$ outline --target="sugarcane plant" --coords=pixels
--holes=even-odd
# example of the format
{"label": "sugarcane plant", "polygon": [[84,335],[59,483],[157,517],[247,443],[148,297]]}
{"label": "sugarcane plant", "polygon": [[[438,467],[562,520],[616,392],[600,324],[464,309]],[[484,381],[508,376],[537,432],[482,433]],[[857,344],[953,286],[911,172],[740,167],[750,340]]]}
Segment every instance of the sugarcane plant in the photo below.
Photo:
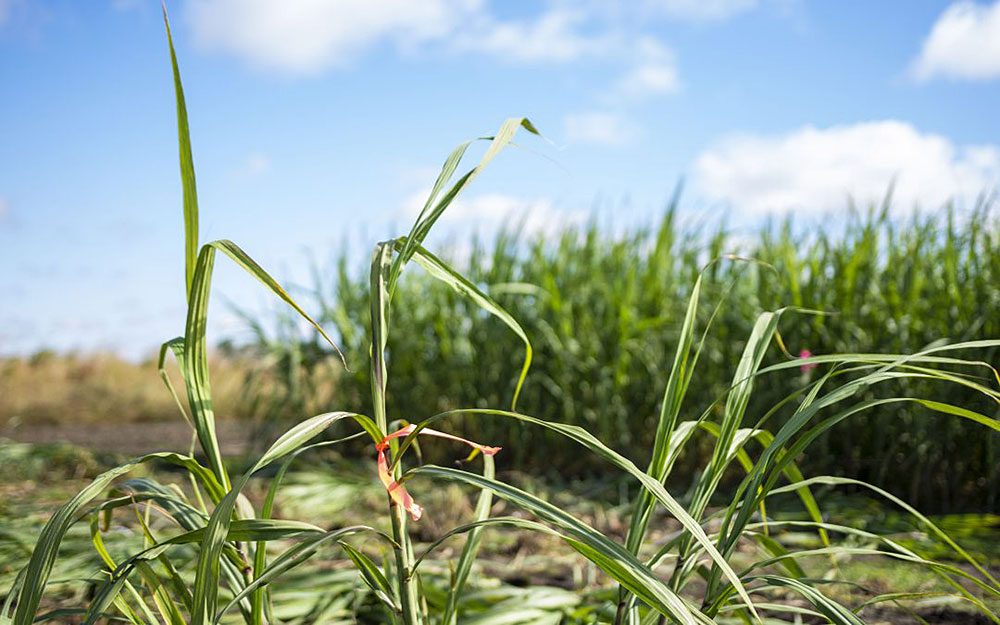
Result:
{"label": "sugarcane plant", "polygon": [[[218,251],[248,272],[304,319],[338,352],[335,342],[262,267],[232,241],[199,242],[197,194],[186,107],[169,22],[166,26],[176,97],[185,223],[185,287],[188,306],[184,334],[160,348],[159,371],[192,430],[192,453],[153,453],[137,457],[98,476],[49,519],[4,602],[0,623],[20,625],[72,617],[92,624],[109,618],[128,622],[208,625],[230,620],[255,625],[278,622],[271,595],[272,584],[328,547],[338,547],[380,607],[376,618],[403,625],[454,625],[462,615],[461,597],[473,571],[483,530],[504,528],[552,535],[601,570],[618,589],[588,603],[565,619],[635,625],[659,622],[702,624],[733,618],[754,624],[768,618],[813,617],[839,624],[856,625],[864,605],[919,599],[922,593],[876,593],[861,606],[842,605],[821,591],[837,578],[811,578],[799,563],[804,558],[875,554],[927,569],[950,586],[950,595],[1000,623],[990,604],[1000,597],[1000,585],[988,569],[927,518],[896,497],[872,485],[836,477],[803,477],[794,460],[812,441],[852,415],[904,401],[1000,432],[999,421],[974,410],[937,400],[899,396],[872,399],[865,391],[907,378],[928,379],[975,390],[993,404],[1000,403],[991,365],[961,355],[998,344],[995,340],[937,346],[911,355],[857,354],[810,356],[763,367],[764,354],[780,343],[779,319],[806,311],[786,309],[761,313],[746,341],[729,390],[701,414],[684,419],[686,396],[710,322],[697,329],[702,277],[693,284],[657,423],[651,460],[645,471],[582,428],[518,413],[517,400],[532,363],[532,345],[521,325],[478,285],[424,247],[425,239],[443,213],[519,132],[539,133],[525,117],[507,120],[495,134],[461,144],[448,156],[419,216],[408,233],[376,244],[370,270],[370,415],[335,411],[305,419],[287,430],[241,474],[234,474],[220,452],[211,397],[206,329],[213,266]],[[506,326],[523,345],[524,357],[508,409],[458,408],[407,422],[390,422],[387,415],[391,312],[400,282],[411,261]],[[619,543],[552,503],[496,478],[495,461],[502,449],[463,439],[440,428],[461,419],[503,419],[548,431],[630,476],[638,485],[626,541]],[[376,477],[386,489],[388,532],[370,524],[327,528],[272,516],[288,466],[306,451],[360,438],[370,440]],[[897,506],[953,551],[961,565],[930,560],[888,537],[826,521],[810,488],[818,484],[867,488]],[[93,545],[103,562],[102,578],[86,607],[39,613],[59,547],[69,528],[87,520]],[[410,532],[425,512],[406,489],[410,480],[446,480],[469,486],[477,495],[474,520],[452,529],[418,553]],[[690,497],[683,504],[665,488],[676,461],[697,431],[714,438],[712,457],[698,475]],[[457,441],[472,449],[467,460],[482,459],[482,472],[409,462],[419,435]],[[429,601],[420,568],[432,552],[455,535],[465,539],[441,601]],[[825,372],[804,377],[799,389],[760,414],[748,414],[755,380],[764,375],[784,375],[820,367]],[[106,524],[115,510],[134,506],[145,548],[122,559],[113,557],[104,540]],[[133,469],[148,462],[175,464],[188,478],[187,489],[143,477],[120,481]],[[803,517],[795,521],[767,519],[767,499],[792,492],[802,501]],[[807,528],[820,536],[822,547],[797,550],[782,544],[776,529]],[[654,512],[675,518],[681,529],[661,544],[652,544],[647,534]],[[256,506],[243,493],[255,473],[276,465],[264,499]],[[725,476],[738,469],[746,474],[725,506],[712,506]],[[150,525],[148,513],[153,506],[178,529],[166,538]],[[488,145],[476,166],[457,176],[469,148],[481,140]],[[759,545],[764,557],[737,566],[733,553],[749,544]],[[184,383],[185,403],[167,376],[168,356],[172,354]],[[495,497],[531,516],[491,516]],[[315,440],[335,424],[355,430],[338,438]],[[773,599],[786,592],[798,594],[808,607]],[[369,554],[380,547],[387,555],[380,564]],[[837,545],[835,536],[857,537],[850,545]],[[274,556],[267,545],[292,545]],[[509,614],[496,616],[498,622],[514,623]],[[786,416],[773,433],[766,427]],[[746,262],[735,257],[715,262]]]}

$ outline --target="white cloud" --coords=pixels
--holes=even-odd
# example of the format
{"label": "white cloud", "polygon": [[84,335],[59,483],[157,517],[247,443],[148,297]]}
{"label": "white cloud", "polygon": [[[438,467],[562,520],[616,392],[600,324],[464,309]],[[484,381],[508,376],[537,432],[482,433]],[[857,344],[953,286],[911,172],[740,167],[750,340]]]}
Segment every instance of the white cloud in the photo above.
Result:
{"label": "white cloud", "polygon": [[279,3],[268,0],[191,0],[187,14],[200,45],[244,57],[257,67],[299,74],[315,74],[327,68],[347,66],[376,45],[388,44],[404,51],[435,43],[453,51],[483,53],[514,62],[569,62],[585,56],[613,52],[618,45],[618,36],[609,32],[593,35],[584,33],[583,26],[592,16],[585,11],[556,6],[528,20],[502,21],[490,15],[483,0],[378,0],[288,0]]}
{"label": "white cloud", "polygon": [[606,35],[584,35],[579,28],[589,17],[584,11],[555,8],[530,21],[501,22],[484,15],[474,27],[465,29],[456,40],[456,48],[496,55],[502,59],[524,62],[546,61],[553,62],[563,62],[574,61],[586,55],[605,53],[615,46],[614,36]]}
{"label": "white cloud", "polygon": [[[528,198],[499,193],[487,193],[459,198],[446,209],[438,223],[451,230],[471,230],[481,232],[494,232],[504,227],[521,226],[524,233],[529,235],[556,232],[567,226],[584,221],[587,215],[579,211],[569,211],[556,208],[550,198]],[[422,209],[430,191],[429,187],[413,194],[406,199],[403,205],[403,216],[409,220],[415,219]]]}
{"label": "white cloud", "polygon": [[968,199],[1000,183],[1000,149],[995,145],[957,146],[944,136],[920,132],[905,122],[885,120],[819,129],[806,127],[781,136],[740,135],[727,138],[703,152],[694,162],[693,183],[698,193],[710,200],[721,201],[754,213],[792,209],[822,211],[844,207],[848,196],[862,204],[879,201],[894,182],[894,204],[897,209],[909,210],[917,204],[925,208],[935,208],[950,199]]}
{"label": "white cloud", "polygon": [[344,66],[378,43],[388,42],[404,48],[447,37],[461,24],[481,10],[481,0],[380,0],[376,2],[365,0],[286,0],[282,2],[267,0],[192,0],[186,9],[198,40],[207,47],[237,54],[261,67],[294,73],[310,74],[332,66]]}
{"label": "white cloud", "polygon": [[0,222],[4,221],[8,216],[10,212],[10,205],[7,199],[3,197],[0,197]]}
{"label": "white cloud", "polygon": [[668,93],[677,91],[679,84],[676,67],[671,63],[643,63],[630,70],[622,79],[619,86],[623,93],[630,95],[640,95],[652,93]]}
{"label": "white cloud", "polygon": [[[620,78],[612,83],[602,98],[603,105],[615,107],[642,97],[672,93],[680,88],[676,58],[672,50],[654,38],[635,31],[636,25],[606,16],[598,6],[584,1],[554,1],[533,16],[502,19],[491,13],[486,0],[378,0],[288,0],[278,3],[267,0],[189,0],[186,14],[199,45],[242,58],[257,67],[290,74],[315,75],[327,69],[348,66],[379,46],[388,46],[401,53],[434,50],[452,54],[489,56],[502,63],[572,63],[589,57],[622,67]],[[713,0],[704,11],[714,14],[722,10],[720,0]]]}
{"label": "white cloud", "polygon": [[693,20],[718,20],[725,19],[756,8],[759,0],[645,0],[645,6],[650,12],[659,13],[671,18]]}
{"label": "white cloud", "polygon": [[930,34],[925,40],[920,54],[913,64],[911,70],[914,77],[919,81],[925,81],[937,77],[972,80],[985,80],[1000,77],[1000,0],[990,6],[968,1],[957,2],[946,9],[934,24]]}
{"label": "white cloud", "polygon": [[635,56],[637,61],[634,67],[625,74],[619,82],[618,89],[624,95],[632,97],[676,92],[680,86],[675,56],[671,50],[654,39],[647,37],[642,37],[637,44]]}
{"label": "white cloud", "polygon": [[591,144],[617,146],[628,144],[635,139],[638,133],[638,127],[632,122],[620,114],[611,112],[599,111],[588,111],[568,115],[565,119],[565,132],[568,143]]}

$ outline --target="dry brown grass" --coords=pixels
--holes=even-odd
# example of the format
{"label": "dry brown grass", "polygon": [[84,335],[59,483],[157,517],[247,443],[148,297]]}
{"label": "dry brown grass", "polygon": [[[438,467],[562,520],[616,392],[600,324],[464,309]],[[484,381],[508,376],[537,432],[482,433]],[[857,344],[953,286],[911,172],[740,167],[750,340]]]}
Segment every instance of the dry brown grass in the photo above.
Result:
{"label": "dry brown grass", "polygon": [[[0,429],[46,425],[178,421],[178,409],[158,374],[155,361],[132,363],[111,354],[79,355],[59,355],[49,352],[42,352],[29,358],[8,358],[0,360]],[[212,363],[214,399],[220,418],[239,417],[235,413],[243,376],[241,364],[216,356]],[[173,383],[183,389],[178,375]]]}

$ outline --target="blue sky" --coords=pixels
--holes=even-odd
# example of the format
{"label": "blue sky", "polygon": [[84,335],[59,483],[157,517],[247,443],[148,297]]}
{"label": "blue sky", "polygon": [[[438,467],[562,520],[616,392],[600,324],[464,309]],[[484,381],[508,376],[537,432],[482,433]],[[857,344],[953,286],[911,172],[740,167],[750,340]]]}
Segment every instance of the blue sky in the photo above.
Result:
{"label": "blue sky", "polygon": [[[898,211],[937,207],[952,197],[962,206],[1000,181],[1000,2],[760,0],[677,0],[510,2],[475,0],[292,1],[183,0],[168,2],[187,95],[202,214],[202,239],[232,238],[283,281],[308,282],[308,255],[324,259],[346,246],[362,262],[375,240],[403,232],[447,152],[466,138],[491,133],[506,117],[527,115],[548,140],[523,139],[526,149],[507,152],[477,181],[443,226],[445,235],[491,231],[517,216],[537,233],[593,217],[612,227],[626,227],[654,220],[679,177],[686,180],[685,211],[694,218],[724,219],[734,230],[751,229],[767,216],[793,211],[806,221],[842,215],[849,196],[863,203],[878,198],[895,179]],[[184,309],[181,205],[172,86],[159,3],[143,1],[0,0],[0,354],[24,354],[39,349],[114,350],[136,358],[182,330]],[[260,309],[270,301],[252,281],[220,263],[212,331],[217,339],[239,330],[225,300]]]}

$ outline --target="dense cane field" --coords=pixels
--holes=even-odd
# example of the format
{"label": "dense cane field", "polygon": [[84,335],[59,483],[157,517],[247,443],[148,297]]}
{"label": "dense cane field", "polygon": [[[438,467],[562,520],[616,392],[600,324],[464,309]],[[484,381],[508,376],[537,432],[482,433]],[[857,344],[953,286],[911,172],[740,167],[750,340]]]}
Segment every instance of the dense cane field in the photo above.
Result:
{"label": "dense cane field", "polygon": [[[637,461],[646,458],[663,390],[648,382],[669,369],[690,287],[708,260],[733,252],[764,264],[725,260],[708,267],[702,297],[721,307],[701,310],[701,324],[714,315],[703,349],[704,370],[691,381],[693,402],[686,409],[699,411],[726,392],[733,366],[757,313],[787,305],[830,313],[789,318],[779,328],[785,350],[776,344],[765,359],[772,363],[809,353],[862,352],[910,353],[942,341],[981,340],[1000,335],[1000,223],[992,204],[985,201],[973,211],[941,210],[921,215],[895,216],[878,207],[850,212],[844,225],[796,228],[790,219],[738,238],[719,228],[708,232],[674,202],[656,227],[615,236],[594,224],[536,237],[509,232],[462,245],[464,272],[520,320],[536,352],[520,401],[530,414],[584,426]],[[880,484],[930,513],[997,512],[1000,508],[1000,462],[997,436],[978,436],[974,426],[907,406],[888,406],[864,415],[816,441],[799,462],[813,472],[834,473]],[[409,410],[422,415],[467,405],[498,405],[511,391],[520,369],[515,342],[494,319],[477,314],[461,298],[426,275],[416,273],[400,287],[412,303],[396,315],[411,332],[395,338],[391,390]],[[249,332],[220,342],[212,364],[219,415],[266,431],[336,404],[367,412],[367,372],[362,366],[345,370],[336,354],[280,309],[273,316],[243,313]],[[104,423],[170,422],[177,410],[155,374],[155,360],[132,364],[109,355],[63,356],[43,351],[28,359],[7,359],[0,370],[0,413],[6,434],[31,441],[45,437],[95,444],[80,432]],[[350,365],[366,361],[368,346],[367,278],[346,255],[314,272],[314,283],[294,291],[336,335]],[[569,477],[601,477],[603,470],[551,439],[497,422],[460,423],[466,433],[485,440],[518,440],[510,452],[519,466],[536,472],[554,467]],[[794,371],[760,379],[755,392],[764,406],[815,372]],[[933,393],[933,383],[911,380],[901,384],[908,394]],[[972,391],[950,388],[949,399],[956,403],[980,401]],[[997,363],[996,347],[977,352],[985,362]]]}
{"label": "dense cane field", "polygon": [[[539,132],[527,118],[508,118],[496,132],[453,149],[412,228],[375,244],[367,276],[357,277],[345,257],[332,277],[318,276],[314,302],[284,288],[232,240],[201,241],[193,158],[180,72],[171,41],[184,205],[185,334],[164,342],[155,366],[189,438],[188,452],[165,449],[136,455],[9,442],[1,446],[0,579],[5,585],[0,624],[123,622],[141,624],[394,623],[406,625],[809,623],[1000,622],[995,453],[1000,382],[996,368],[996,229],[986,209],[898,223],[877,215],[860,218],[840,233],[773,228],[734,257],[726,233],[701,235],[678,225],[674,208],[656,230],[612,237],[592,228],[566,232],[551,243],[506,235],[452,263],[424,246],[432,229],[452,203],[507,146]],[[263,426],[243,433],[259,445],[248,454],[230,454],[213,397],[207,321],[215,260],[235,263],[296,314],[276,324],[257,320],[259,345],[239,350],[241,362],[262,363],[245,379],[240,410]],[[926,515],[909,498],[932,510],[970,510],[970,515]],[[320,338],[300,339],[300,322]]]}
{"label": "dense cane field", "polygon": [[[971,213],[945,209],[930,214],[892,217],[885,207],[849,212],[844,224],[796,228],[791,218],[742,237],[696,225],[713,220],[682,212],[674,201],[656,227],[613,236],[595,225],[534,237],[509,232],[461,246],[466,277],[480,285],[521,323],[535,350],[531,369],[518,405],[533,416],[582,426],[638,463],[648,462],[663,392],[661,379],[670,369],[691,289],[704,267],[698,327],[712,326],[704,337],[700,370],[691,382],[686,412],[696,416],[725,394],[756,318],[761,312],[790,306],[829,314],[789,312],[778,327],[779,338],[764,357],[765,365],[788,361],[806,351],[814,355],[859,352],[910,354],[940,343],[982,340],[1000,335],[1000,223],[985,202]],[[919,406],[887,405],[854,418],[813,442],[799,463],[809,472],[843,475],[879,484],[929,512],[1000,512],[1000,438]],[[497,406],[513,391],[522,364],[517,341],[501,324],[428,275],[413,275],[399,289],[407,303],[393,317],[403,331],[391,338],[389,392],[399,400],[389,414],[394,419],[464,406]],[[247,319],[258,342],[241,353],[255,355],[240,414],[280,424],[333,403],[368,412],[366,369],[345,372],[335,354],[285,313],[263,320]],[[367,277],[343,255],[301,292],[323,322],[337,328],[348,363],[365,362],[368,349]],[[474,420],[455,425],[476,440],[511,441],[510,461],[528,470],[593,477],[606,471],[552,437],[501,421]],[[795,368],[757,379],[751,411],[761,412],[820,372]],[[894,384],[890,392],[930,397],[944,390],[952,403],[977,406],[993,417],[997,407],[967,388],[944,388],[935,380],[907,379]],[[975,358],[994,364],[1000,361],[996,347],[974,351]],[[732,252],[755,261],[726,260]],[[689,470],[701,461],[694,452]],[[677,487],[689,485],[678,475]],[[711,454],[708,443],[698,453]]]}

